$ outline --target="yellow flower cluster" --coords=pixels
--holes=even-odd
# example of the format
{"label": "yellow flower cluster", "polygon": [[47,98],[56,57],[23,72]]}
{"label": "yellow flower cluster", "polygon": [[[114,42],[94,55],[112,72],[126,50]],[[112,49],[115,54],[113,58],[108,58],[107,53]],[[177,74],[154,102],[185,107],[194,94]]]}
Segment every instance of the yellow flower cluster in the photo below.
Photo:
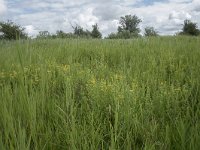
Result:
{"label": "yellow flower cluster", "polygon": [[91,84],[94,85],[96,84],[96,80],[93,76],[90,81]]}
{"label": "yellow flower cluster", "polygon": [[123,76],[119,74],[115,74],[114,77],[115,80],[120,80],[124,79],[124,76]]}
{"label": "yellow flower cluster", "polygon": [[0,74],[0,78],[5,78],[6,76],[5,72],[1,72]]}
{"label": "yellow flower cluster", "polygon": [[17,77],[17,73],[18,74],[14,69],[14,71],[10,73],[10,77],[13,78]]}
{"label": "yellow flower cluster", "polygon": [[70,65],[64,64],[60,64],[62,65],[57,65],[57,68],[65,73],[69,71],[70,71]]}
{"label": "yellow flower cluster", "polygon": [[0,72],[0,78],[3,78],[1,79],[6,78],[12,78],[12,79],[17,77],[18,74],[17,71],[14,70],[10,72],[3,72],[5,71]]}

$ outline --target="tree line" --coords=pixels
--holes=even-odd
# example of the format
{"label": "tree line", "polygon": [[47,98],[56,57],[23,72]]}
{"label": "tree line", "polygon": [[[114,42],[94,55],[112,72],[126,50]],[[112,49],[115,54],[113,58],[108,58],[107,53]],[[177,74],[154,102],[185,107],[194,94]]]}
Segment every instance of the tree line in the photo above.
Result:
{"label": "tree line", "polygon": [[[109,39],[128,39],[140,37],[142,36],[140,34],[141,30],[138,25],[143,21],[135,15],[126,15],[122,17],[120,17],[119,24],[118,29],[117,27],[117,32],[113,33],[111,33],[106,37],[104,38]],[[55,34],[51,34],[47,31],[40,31],[36,38],[40,39],[49,38],[55,39],[56,38],[95,38],[100,39],[102,38],[102,34],[99,30],[99,28],[98,24],[94,24],[91,31],[83,29],[80,25],[72,26],[73,30],[73,32],[69,33],[65,33],[65,32],[61,30],[57,30]],[[24,28],[19,25],[18,25],[11,21],[6,21],[8,22],[0,22],[0,39],[11,40],[25,39],[30,38],[26,32],[25,33],[25,28]],[[189,20],[185,20],[183,24],[182,31],[176,34],[177,35],[187,35],[196,36],[200,35],[200,31],[198,28],[197,24]],[[154,27],[146,27],[144,30],[144,36],[159,36],[158,31],[155,30]]]}

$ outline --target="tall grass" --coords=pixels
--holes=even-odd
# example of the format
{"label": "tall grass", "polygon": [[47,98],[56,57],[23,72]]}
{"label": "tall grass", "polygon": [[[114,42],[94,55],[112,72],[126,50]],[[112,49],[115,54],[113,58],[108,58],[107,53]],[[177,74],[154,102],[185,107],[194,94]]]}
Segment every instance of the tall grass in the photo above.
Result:
{"label": "tall grass", "polygon": [[195,150],[200,148],[200,64],[200,38],[186,37],[160,37],[156,38],[129,40],[42,40],[20,41],[0,41],[0,150],[51,149],[76,149],[86,150],[105,149],[109,150],[120,149],[142,149],[149,150],[160,149]]}

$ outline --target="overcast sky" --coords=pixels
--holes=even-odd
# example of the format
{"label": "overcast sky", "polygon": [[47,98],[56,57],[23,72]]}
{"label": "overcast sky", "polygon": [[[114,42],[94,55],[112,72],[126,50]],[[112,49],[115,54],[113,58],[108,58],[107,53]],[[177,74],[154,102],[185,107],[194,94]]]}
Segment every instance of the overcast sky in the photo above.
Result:
{"label": "overcast sky", "polygon": [[39,31],[46,30],[54,34],[56,30],[62,30],[66,32],[71,32],[72,30],[71,24],[72,25],[78,24],[85,28],[90,29],[93,24],[98,23],[100,30],[104,36],[112,32],[116,32],[119,18],[127,14],[137,15],[143,21],[140,26],[142,30],[147,26],[153,26],[160,34],[165,35],[171,35],[181,30],[184,19],[189,19],[197,23],[200,28],[200,0],[0,0],[0,21],[11,20],[18,24],[22,25],[30,35],[35,36]]}

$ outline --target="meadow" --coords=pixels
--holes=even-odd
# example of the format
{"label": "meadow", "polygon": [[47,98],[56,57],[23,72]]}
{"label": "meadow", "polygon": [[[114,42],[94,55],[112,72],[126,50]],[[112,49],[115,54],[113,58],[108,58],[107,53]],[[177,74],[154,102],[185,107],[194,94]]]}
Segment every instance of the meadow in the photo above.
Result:
{"label": "meadow", "polygon": [[0,41],[0,150],[27,150],[31,149],[42,150],[57,149],[76,150],[138,150],[171,150],[196,150],[200,149],[200,58],[200,37],[156,37],[154,38],[144,38],[128,40],[94,40],[72,39],[36,40]]}

